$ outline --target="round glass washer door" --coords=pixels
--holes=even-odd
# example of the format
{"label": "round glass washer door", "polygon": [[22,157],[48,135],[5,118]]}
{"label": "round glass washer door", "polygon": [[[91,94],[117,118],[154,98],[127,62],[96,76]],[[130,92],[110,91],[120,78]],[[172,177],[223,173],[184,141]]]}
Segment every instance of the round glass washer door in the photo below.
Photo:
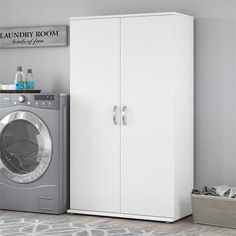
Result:
{"label": "round glass washer door", "polygon": [[52,154],[52,142],[50,134],[48,128],[40,118],[32,113],[25,111],[16,111],[18,112],[13,112],[7,115],[2,119],[0,121],[0,172],[9,179],[17,183],[29,183],[34,181],[40,178],[44,174],[48,167],[50,163]]}

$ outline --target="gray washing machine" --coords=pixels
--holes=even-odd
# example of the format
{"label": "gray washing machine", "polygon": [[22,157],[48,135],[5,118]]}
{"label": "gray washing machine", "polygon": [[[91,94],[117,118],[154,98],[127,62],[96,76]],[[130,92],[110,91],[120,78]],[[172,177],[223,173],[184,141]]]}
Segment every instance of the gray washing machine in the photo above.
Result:
{"label": "gray washing machine", "polygon": [[0,209],[24,211],[45,213],[58,214],[65,212],[68,207],[68,175],[67,171],[69,154],[68,156],[68,120],[67,97],[65,94],[43,93],[38,94],[0,94]]}

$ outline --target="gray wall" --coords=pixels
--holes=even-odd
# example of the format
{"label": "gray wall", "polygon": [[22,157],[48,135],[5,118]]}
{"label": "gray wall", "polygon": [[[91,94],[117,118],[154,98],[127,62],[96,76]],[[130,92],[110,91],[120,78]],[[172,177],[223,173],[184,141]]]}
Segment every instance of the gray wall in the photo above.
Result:
{"label": "gray wall", "polygon": [[[0,0],[0,26],[4,27],[17,26],[25,26],[59,24],[69,24],[69,16],[76,16],[110,14],[173,11],[189,14],[195,16],[195,182],[196,186],[227,184],[236,186],[236,79],[236,0],[230,0],[37,0]],[[0,82],[5,83],[13,83],[16,65],[21,65],[25,68],[32,67],[35,74],[38,87],[46,91],[62,91],[69,92],[69,46],[64,48],[16,49],[0,50]]]}

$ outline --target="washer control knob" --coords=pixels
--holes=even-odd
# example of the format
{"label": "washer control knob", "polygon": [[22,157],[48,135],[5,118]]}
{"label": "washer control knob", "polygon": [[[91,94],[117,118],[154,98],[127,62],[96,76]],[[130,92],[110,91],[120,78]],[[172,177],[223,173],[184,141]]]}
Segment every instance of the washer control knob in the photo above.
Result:
{"label": "washer control knob", "polygon": [[19,102],[22,103],[26,100],[25,97],[26,96],[20,95],[18,99]]}

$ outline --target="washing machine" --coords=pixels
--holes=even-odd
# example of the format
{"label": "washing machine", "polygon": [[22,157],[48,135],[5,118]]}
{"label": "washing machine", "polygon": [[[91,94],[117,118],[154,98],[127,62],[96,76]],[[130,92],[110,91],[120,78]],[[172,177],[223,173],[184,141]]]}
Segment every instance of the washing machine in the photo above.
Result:
{"label": "washing machine", "polygon": [[68,100],[66,94],[45,93],[33,94],[28,94],[0,94],[0,209],[34,212],[57,214],[65,212],[68,207],[68,164],[69,157],[68,152],[68,111],[67,107]]}

